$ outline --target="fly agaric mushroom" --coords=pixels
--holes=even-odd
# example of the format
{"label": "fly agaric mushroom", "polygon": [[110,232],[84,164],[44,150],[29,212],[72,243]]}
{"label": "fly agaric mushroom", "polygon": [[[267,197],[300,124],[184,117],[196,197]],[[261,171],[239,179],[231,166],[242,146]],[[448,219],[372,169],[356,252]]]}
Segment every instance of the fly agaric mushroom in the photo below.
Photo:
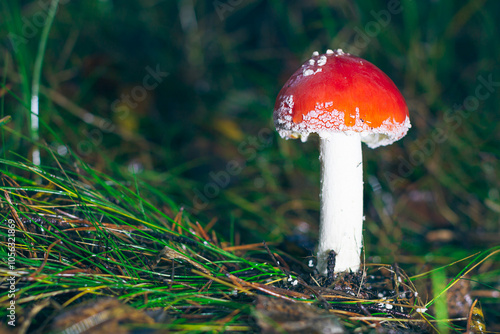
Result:
{"label": "fly agaric mushroom", "polygon": [[277,98],[274,109],[274,123],[281,137],[288,139],[301,138],[304,143],[310,133],[318,133],[320,140],[320,159],[322,167],[320,235],[317,254],[319,272],[326,275],[328,254],[333,250],[336,254],[335,272],[354,271],[359,270],[362,245],[363,207],[363,175],[361,142],[365,142],[370,148],[391,144],[405,136],[410,127],[409,112],[403,97],[391,79],[378,68],[369,62],[339,50],[334,51],[330,50],[321,55],[317,52],[292,75],[281,90]]}

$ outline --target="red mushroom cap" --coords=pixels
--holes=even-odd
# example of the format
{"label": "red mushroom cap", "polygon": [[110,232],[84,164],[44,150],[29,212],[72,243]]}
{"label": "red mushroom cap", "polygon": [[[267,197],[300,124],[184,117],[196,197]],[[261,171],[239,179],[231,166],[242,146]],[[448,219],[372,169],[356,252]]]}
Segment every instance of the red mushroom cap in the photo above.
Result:
{"label": "red mushroom cap", "polygon": [[390,78],[374,65],[364,59],[345,53],[340,49],[335,51],[330,50],[320,56],[317,52],[294,73],[286,83],[278,95],[274,109],[274,121],[277,129],[281,136],[288,139],[302,137],[304,141],[311,132],[324,133],[329,131],[340,132],[360,132],[362,139],[371,148],[390,144],[404,136],[410,127],[409,114],[405,101],[398,89]]}

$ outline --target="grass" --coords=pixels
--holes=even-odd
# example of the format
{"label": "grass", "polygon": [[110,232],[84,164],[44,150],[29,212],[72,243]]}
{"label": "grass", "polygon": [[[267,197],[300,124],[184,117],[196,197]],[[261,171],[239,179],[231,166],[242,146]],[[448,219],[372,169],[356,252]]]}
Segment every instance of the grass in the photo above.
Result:
{"label": "grass", "polygon": [[[294,292],[292,281],[298,279],[305,288],[310,286],[304,282],[304,268],[298,273],[291,271],[281,257],[288,257],[284,252],[266,253],[266,245],[237,245],[219,242],[216,234],[204,229],[198,222],[193,222],[180,211],[171,219],[168,207],[161,207],[161,202],[140,185],[134,185],[133,179],[118,182],[93,171],[84,165],[77,175],[64,168],[57,177],[57,171],[10,161],[0,161],[4,166],[16,171],[3,173],[2,201],[5,205],[3,225],[14,222],[19,231],[13,237],[5,227],[1,232],[4,238],[15,237],[15,271],[8,267],[2,272],[7,277],[12,274],[16,277],[18,318],[27,327],[45,332],[58,311],[93,297],[114,297],[140,310],[161,309],[169,318],[168,323],[151,326],[171,330],[258,331],[251,318],[256,293],[278,297],[288,302],[314,303],[316,299],[303,292]],[[380,298],[370,302],[360,297],[339,296],[332,297],[337,308],[348,305],[356,301],[366,303],[367,307],[381,302]],[[45,186],[17,176],[25,173],[34,174],[44,180]],[[346,321],[352,325],[356,314],[351,311]],[[2,247],[2,258],[9,259],[9,250]],[[2,294],[0,302],[8,303],[8,291]],[[206,314],[198,319],[189,314]],[[276,261],[275,256],[281,258],[281,265]],[[42,303],[33,314],[34,306]],[[133,191],[140,188],[142,194]]]}
{"label": "grass", "polygon": [[[85,326],[97,326],[95,316],[111,323],[118,315],[96,312],[110,302],[114,310],[124,307],[101,298],[113,297],[139,310],[156,310],[169,320],[165,323],[153,321],[154,317],[145,313],[132,319],[137,327],[199,332],[208,331],[260,331],[252,318],[256,318],[259,325],[273,323],[265,318],[266,312],[255,310],[254,301],[257,296],[269,295],[288,303],[315,304],[327,300],[333,313],[341,317],[348,328],[364,327],[382,321],[398,321],[398,328],[417,328],[434,322],[431,314],[410,312],[419,309],[427,309],[434,303],[446,308],[440,297],[452,284],[444,286],[444,273],[451,265],[413,278],[388,265],[369,266],[369,279],[360,285],[366,292],[350,295],[334,290],[320,287],[321,278],[311,279],[314,272],[282,251],[269,249],[265,244],[237,245],[219,240],[215,231],[204,228],[181,209],[174,216],[163,195],[159,198],[137,179],[114,180],[82,164],[76,174],[62,161],[56,161],[60,169],[34,166],[29,163],[1,160],[5,171],[2,177],[3,226],[13,222],[18,230],[13,236],[5,226],[0,233],[4,239],[15,237],[14,271],[5,260],[4,277],[15,276],[17,317],[26,328],[41,332],[52,330],[76,330],[71,326]],[[432,290],[436,298],[424,305],[421,299],[414,295],[417,290],[413,282],[418,282],[429,276],[439,287]],[[455,276],[455,282],[500,251],[494,249],[468,260],[470,269]],[[91,316],[75,321],[75,315],[65,309],[90,300],[95,300],[87,309],[94,310]],[[355,311],[360,304],[373,311],[368,316]],[[0,298],[1,303],[9,303],[9,293],[7,289]],[[2,260],[13,256],[6,246],[2,251]],[[35,176],[43,180],[42,185],[31,181]],[[402,312],[390,314],[395,307],[400,307]],[[444,319],[436,309],[437,320]],[[393,291],[404,290],[403,296]]]}
{"label": "grass", "polygon": [[[15,180],[4,174],[4,191],[3,200],[19,208],[11,207],[10,219],[15,219],[24,232],[16,240],[16,284],[19,288],[18,307],[24,309],[25,305],[48,298],[61,302],[63,308],[79,300],[85,300],[88,295],[117,297],[140,309],[159,307],[173,308],[186,307],[194,303],[201,305],[220,305],[224,310],[242,308],[241,303],[234,303],[222,296],[239,288],[216,277],[227,266],[240,268],[233,273],[255,269],[254,279],[260,281],[261,277],[284,276],[269,264],[253,263],[226,251],[197,235],[206,236],[200,225],[190,222],[180,213],[173,220],[154,205],[138,198],[136,193],[112,180],[104,179],[94,173],[78,180],[69,178],[68,174],[60,178],[34,167],[3,161],[13,168],[36,174],[47,182],[48,186],[41,186],[31,183],[20,185]],[[17,317],[29,318],[20,311]],[[176,262],[183,263],[179,266],[174,266]],[[3,294],[4,303],[8,294]],[[175,269],[175,279],[171,276]],[[178,325],[179,321],[169,325]],[[215,290],[220,295],[214,296]],[[5,229],[2,234],[7,237]],[[89,184],[94,184],[97,190]]]}
{"label": "grass", "polygon": [[[133,314],[137,324],[183,332],[259,331],[279,321],[262,295],[285,300],[278,308],[287,309],[287,298],[328,309],[350,330],[368,330],[370,325],[398,323],[399,328],[410,330],[409,319],[376,308],[378,304],[397,304],[387,287],[389,302],[373,298],[360,301],[329,299],[322,292],[303,300],[295,295],[315,286],[306,267],[317,235],[319,170],[317,139],[304,143],[279,139],[270,120],[275,96],[286,79],[314,50],[341,47],[374,63],[394,80],[407,100],[413,127],[405,138],[390,147],[365,151],[365,247],[368,272],[376,277],[400,278],[408,291],[417,291],[419,299],[405,301],[409,309],[428,308],[424,313],[411,312],[416,329],[425,322],[442,332],[462,332],[474,321],[491,332],[500,331],[498,246],[500,213],[498,56],[499,4],[493,1],[457,1],[421,2],[401,0],[401,9],[382,17],[389,6],[383,1],[289,3],[281,1],[232,1],[222,12],[209,3],[182,0],[165,2],[132,2],[90,1],[83,4],[61,0],[52,26],[37,23],[48,11],[49,3],[6,1],[0,5],[0,95],[2,244],[8,243],[7,219],[16,219],[16,294],[21,331],[42,331],[69,323],[98,324],[102,319],[124,319],[120,314]],[[33,143],[29,129],[31,84],[39,71],[40,75],[40,140]],[[150,68],[168,73],[155,88],[128,103],[122,96],[137,96]],[[77,305],[90,312],[87,322],[66,312]],[[3,278],[9,277],[7,247],[1,248]],[[35,146],[41,150],[41,167],[33,166],[29,159]],[[457,305],[466,299],[479,299],[485,316],[469,304]],[[291,269],[283,268],[272,259],[279,254]],[[288,282],[288,277],[305,280],[296,287]],[[8,290],[2,290],[1,303],[7,305]],[[115,297],[120,303],[104,300],[97,297]],[[400,267],[402,274],[390,275]],[[469,310],[477,314],[469,320]],[[463,296],[454,301],[449,295]]]}

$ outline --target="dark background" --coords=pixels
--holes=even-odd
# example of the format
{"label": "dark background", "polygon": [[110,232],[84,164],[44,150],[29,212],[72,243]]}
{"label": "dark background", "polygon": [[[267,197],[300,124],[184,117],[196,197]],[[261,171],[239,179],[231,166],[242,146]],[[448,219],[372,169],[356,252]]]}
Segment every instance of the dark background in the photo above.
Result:
{"label": "dark background", "polygon": [[[308,256],[317,234],[319,173],[317,137],[305,143],[280,139],[271,123],[274,100],[285,80],[315,51],[340,48],[369,60],[389,75],[400,89],[408,103],[412,126],[407,136],[391,146],[374,149],[363,148],[365,168],[365,246],[368,262],[399,262],[420,272],[426,263],[445,264],[498,244],[500,209],[500,117],[499,24],[500,1],[373,1],[270,1],[249,0],[191,1],[67,1],[62,0],[49,36],[43,68],[40,104],[41,138],[64,159],[68,147],[92,167],[125,179],[132,173],[169,197],[165,208],[173,215],[183,208],[196,220],[213,225],[227,240],[246,243],[266,241],[279,243],[291,253],[290,244],[306,248],[296,254]],[[5,1],[1,7],[0,53],[2,77],[13,93],[5,96],[3,114],[12,116],[11,129],[29,137],[28,111],[31,74],[49,1]],[[33,145],[26,137],[4,136],[2,157],[28,156]],[[42,163],[51,164],[48,152],[42,151]],[[147,75],[157,71],[157,85]]]}

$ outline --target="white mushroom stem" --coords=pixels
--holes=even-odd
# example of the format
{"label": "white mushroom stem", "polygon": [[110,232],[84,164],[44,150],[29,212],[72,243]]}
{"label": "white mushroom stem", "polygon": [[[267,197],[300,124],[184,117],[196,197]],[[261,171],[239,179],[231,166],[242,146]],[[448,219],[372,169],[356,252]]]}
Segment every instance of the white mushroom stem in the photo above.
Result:
{"label": "white mushroom stem", "polygon": [[363,170],[362,161],[361,138],[358,133],[350,134],[339,132],[320,133],[320,159],[322,167],[321,202],[321,214],[318,253],[318,271],[326,275],[328,255],[330,251],[334,250],[336,254],[335,263],[335,272],[342,272],[348,270],[355,271],[359,269],[362,244],[363,208]]}

